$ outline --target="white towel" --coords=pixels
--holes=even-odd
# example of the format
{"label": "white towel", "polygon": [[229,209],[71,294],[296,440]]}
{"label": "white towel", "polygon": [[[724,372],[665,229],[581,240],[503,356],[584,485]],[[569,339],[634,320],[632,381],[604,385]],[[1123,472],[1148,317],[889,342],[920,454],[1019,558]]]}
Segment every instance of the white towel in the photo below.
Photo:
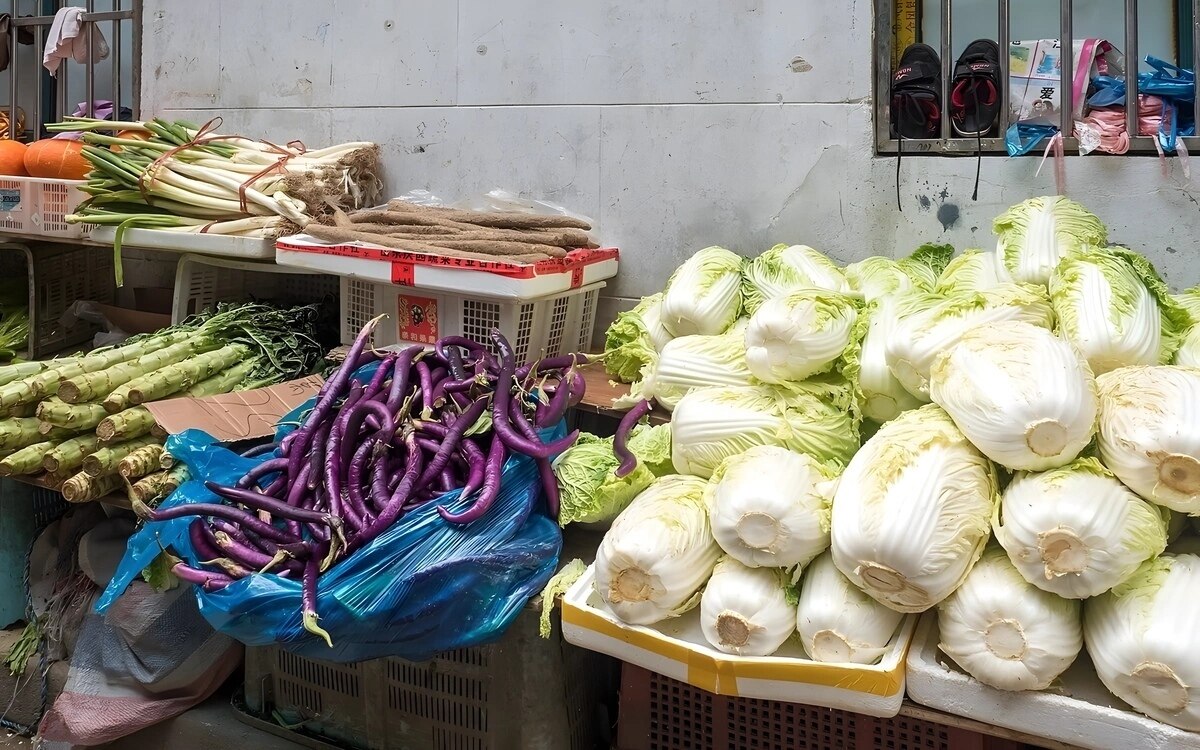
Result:
{"label": "white towel", "polygon": [[[47,41],[43,61],[44,67],[55,77],[62,60],[70,58],[83,65],[89,60],[88,26],[91,22],[86,24],[82,21],[83,9],[78,7],[65,7],[58,11],[52,24]],[[96,48],[91,54],[91,60],[95,62],[106,59],[109,55],[110,49],[100,29],[96,28],[93,33],[96,41]]]}

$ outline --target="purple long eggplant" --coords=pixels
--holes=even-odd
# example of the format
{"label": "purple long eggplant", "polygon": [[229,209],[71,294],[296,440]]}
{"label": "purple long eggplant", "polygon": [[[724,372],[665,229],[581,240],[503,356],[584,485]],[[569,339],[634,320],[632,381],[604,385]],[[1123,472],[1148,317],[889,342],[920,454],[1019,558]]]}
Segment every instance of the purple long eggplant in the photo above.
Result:
{"label": "purple long eggplant", "polygon": [[288,470],[289,464],[289,459],[285,457],[267,459],[251,469],[237,481],[236,486],[240,488],[248,488],[257,483],[259,479],[276,472]]}
{"label": "purple long eggplant", "polygon": [[[557,477],[553,470],[553,466],[548,458],[535,458],[546,501],[548,515],[553,519],[557,520],[560,507],[560,490]],[[536,429],[524,419],[518,402],[514,401],[511,409],[514,423],[528,439],[537,439]]]}
{"label": "purple long eggplant", "polygon": [[451,523],[464,524],[477,520],[485,515],[499,495],[503,467],[506,456],[505,443],[494,438],[486,459],[485,474],[481,489],[475,501],[466,509],[459,513],[454,513],[439,505],[437,509],[442,518]]}
{"label": "purple long eggplant", "polygon": [[219,591],[234,583],[234,579],[226,575],[193,568],[181,562],[173,566],[172,571],[179,579],[192,584],[201,586],[206,592],[214,592]]}
{"label": "purple long eggplant", "polygon": [[457,449],[458,442],[462,439],[464,433],[474,425],[487,408],[487,400],[478,398],[463,414],[458,417],[443,439],[437,452],[427,465],[416,486],[421,487],[433,481],[447,465],[451,456]]}
{"label": "purple long eggplant", "polygon": [[249,512],[227,505],[212,503],[187,503],[167,508],[160,508],[150,511],[150,521],[161,521],[192,516],[210,516],[223,517],[276,542],[289,542],[294,540],[288,533],[262,521]]}
{"label": "purple long eggplant", "polygon": [[621,462],[614,474],[619,478],[626,476],[637,467],[637,457],[627,448],[627,442],[634,427],[640,419],[650,412],[652,405],[649,400],[642,400],[632,407],[621,419],[614,437],[614,453]]}

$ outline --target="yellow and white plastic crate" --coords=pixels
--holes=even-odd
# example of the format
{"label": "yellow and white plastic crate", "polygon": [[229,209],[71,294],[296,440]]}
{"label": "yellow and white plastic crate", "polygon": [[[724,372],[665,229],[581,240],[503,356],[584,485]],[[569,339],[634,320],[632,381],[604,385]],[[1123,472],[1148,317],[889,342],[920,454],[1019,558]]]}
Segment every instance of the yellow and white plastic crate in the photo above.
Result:
{"label": "yellow and white plastic crate", "polygon": [[572,644],[611,656],[715,694],[817,705],[885,718],[898,715],[905,695],[905,658],[913,636],[917,617],[906,617],[879,664],[865,665],[814,662],[806,657],[795,639],[790,640],[774,655],[766,657],[743,657],[726,654],[711,648],[704,639],[700,627],[698,609],[651,626],[631,626],[617,619],[594,590],[594,568],[590,568],[568,591],[562,602],[563,638]]}

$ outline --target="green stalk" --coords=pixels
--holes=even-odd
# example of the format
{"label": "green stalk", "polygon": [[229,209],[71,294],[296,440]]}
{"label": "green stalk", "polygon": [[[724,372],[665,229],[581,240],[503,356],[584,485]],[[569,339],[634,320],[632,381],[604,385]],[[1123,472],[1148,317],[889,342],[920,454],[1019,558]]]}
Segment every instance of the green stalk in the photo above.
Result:
{"label": "green stalk", "polygon": [[0,421],[0,451],[14,451],[45,440],[46,439],[39,430],[40,424],[39,420],[35,418],[8,418]]}
{"label": "green stalk", "polygon": [[160,369],[129,383],[129,399],[134,404],[140,404],[161,399],[179,391],[187,389],[233,366],[238,362],[251,354],[249,348],[240,344],[230,344],[216,350],[204,353],[178,363]]}
{"label": "green stalk", "polygon": [[83,473],[79,473],[64,481],[60,491],[68,502],[75,503],[94,501],[104,497],[118,490],[122,485],[123,479],[115,473],[99,477],[92,477]]}
{"label": "green stalk", "polygon": [[129,360],[100,371],[82,374],[62,382],[59,387],[58,396],[68,404],[89,401],[106,396],[117,387],[143,375],[163,367],[183,360],[202,352],[217,348],[218,344],[206,336],[197,335],[157,350],[135,360]]}
{"label": "green stalk", "polygon": [[156,444],[141,447],[128,455],[117,464],[117,473],[128,480],[138,479],[158,469],[160,458],[164,448],[160,445]]}
{"label": "green stalk", "polygon": [[40,402],[37,409],[37,418],[43,422],[59,427],[72,429],[76,431],[94,429],[107,414],[102,405],[95,403],[68,404],[57,397],[52,397]]}
{"label": "green stalk", "polygon": [[68,440],[64,441],[45,453],[42,464],[46,471],[58,475],[64,475],[78,471],[87,456],[98,450],[100,446],[99,441],[94,434],[87,434]]}
{"label": "green stalk", "polygon": [[144,406],[136,406],[108,416],[96,426],[96,434],[102,443],[121,442],[148,434],[156,427],[157,423],[153,415]]}
{"label": "green stalk", "polygon": [[36,443],[11,453],[0,461],[0,476],[26,475],[39,473],[42,469],[43,461],[46,452],[55,447],[56,443],[52,441],[46,441]]}
{"label": "green stalk", "polygon": [[84,459],[82,466],[84,473],[92,477],[99,477],[116,472],[118,463],[127,456],[142,447],[159,443],[156,439],[149,437],[141,437],[122,443],[112,444],[106,447],[100,448]]}
{"label": "green stalk", "polygon": [[174,331],[142,339],[132,344],[103,350],[53,366],[39,373],[15,380],[0,387],[0,410],[9,410],[18,405],[30,403],[56,394],[60,379],[75,377],[80,374],[101,370],[131,358],[138,357],[191,336],[193,331]]}

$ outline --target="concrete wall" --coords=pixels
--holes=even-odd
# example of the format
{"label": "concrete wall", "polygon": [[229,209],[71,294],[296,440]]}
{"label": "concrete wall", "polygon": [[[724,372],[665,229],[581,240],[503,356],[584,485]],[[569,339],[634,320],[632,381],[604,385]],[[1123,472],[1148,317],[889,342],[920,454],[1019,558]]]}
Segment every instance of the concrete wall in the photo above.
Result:
{"label": "concrete wall", "polygon": [[[871,121],[871,0],[662,0],[658,2],[501,0],[241,2],[230,0],[196,3],[145,0],[143,111],[203,121],[221,114],[227,130],[316,144],[366,138],[384,144],[390,192],[426,188],[450,197],[501,187],[559,202],[596,218],[605,240],[623,249],[621,275],[607,288],[606,313],[662,286],[673,267],[697,248],[720,243],[750,256],[777,242],[809,243],[846,262],[873,254],[904,254],[923,241],[942,240],[960,247],[991,245],[990,219],[1013,202],[1055,190],[1050,165],[1036,178],[1038,159],[985,158],[977,203],[971,200],[975,158],[905,158],[897,212],[894,158],[874,158]],[[1115,239],[1148,252],[1175,287],[1200,283],[1200,266],[1192,261],[1200,217],[1196,186],[1185,182],[1174,159],[1167,178],[1154,157],[1091,157],[1068,159],[1068,193],[1102,215]]]}

